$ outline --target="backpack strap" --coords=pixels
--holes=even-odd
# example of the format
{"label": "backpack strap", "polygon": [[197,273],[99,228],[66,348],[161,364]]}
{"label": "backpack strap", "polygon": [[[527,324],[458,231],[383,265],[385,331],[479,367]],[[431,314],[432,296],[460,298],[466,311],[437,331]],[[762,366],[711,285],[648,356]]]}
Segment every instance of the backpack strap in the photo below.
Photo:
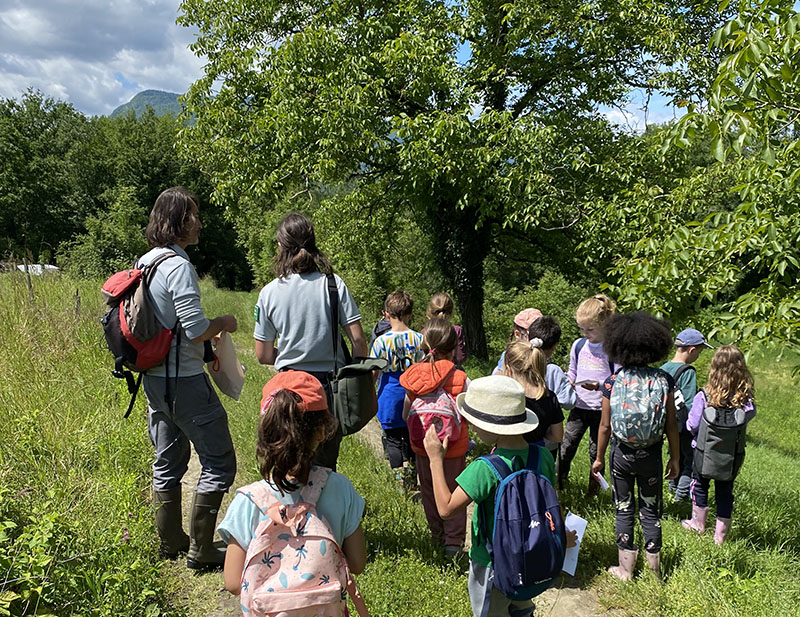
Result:
{"label": "backpack strap", "polygon": [[300,495],[301,500],[316,506],[320,496],[330,476],[331,470],[325,467],[312,466],[307,483],[301,490]]}
{"label": "backpack strap", "polygon": [[690,369],[696,372],[696,369],[692,365],[683,363],[677,370],[673,376],[677,388],[677,382],[681,375],[685,372]]}
{"label": "backpack strap", "polygon": [[[483,460],[494,473],[500,483],[513,472],[505,461],[498,455],[492,453],[487,455],[481,456],[476,460]],[[489,536],[487,526],[487,518],[494,515],[494,509],[487,498],[483,507],[478,506],[479,520],[479,526],[482,534],[486,539],[486,546],[487,552],[492,553],[492,538]],[[497,489],[495,489],[495,506],[497,501]]]}
{"label": "backpack strap", "polygon": [[538,475],[541,475],[541,464],[540,451],[539,446],[530,443],[528,452],[528,456],[525,468],[532,471]]}
{"label": "backpack strap", "polygon": [[266,514],[268,510],[273,504],[277,502],[276,498],[265,484],[261,480],[239,488],[235,493],[241,494],[250,499],[263,514]]}
{"label": "backpack strap", "polygon": [[574,351],[574,360],[577,372],[578,359],[581,351],[585,345],[587,341],[587,337],[583,337],[578,340],[575,346]]}
{"label": "backpack strap", "polygon": [[[585,337],[580,338],[575,346],[574,355],[575,365],[577,371],[578,358],[581,351],[585,345],[588,339]],[[614,372],[614,364],[609,357],[607,360],[610,373],[613,374]]]}
{"label": "backpack strap", "polygon": [[[175,354],[175,359],[176,369],[174,379],[174,389],[170,386],[169,363],[169,350],[165,359],[165,401],[173,415],[175,410],[175,403],[178,385],[181,337],[182,329],[180,325],[180,320],[176,318],[176,322],[172,330],[173,336],[176,337]],[[157,268],[165,261],[173,257],[180,257],[177,253],[171,250],[157,256],[149,263],[142,268],[143,273],[142,282],[146,294],[151,305],[155,308],[156,304],[150,291],[150,285],[155,275]]]}

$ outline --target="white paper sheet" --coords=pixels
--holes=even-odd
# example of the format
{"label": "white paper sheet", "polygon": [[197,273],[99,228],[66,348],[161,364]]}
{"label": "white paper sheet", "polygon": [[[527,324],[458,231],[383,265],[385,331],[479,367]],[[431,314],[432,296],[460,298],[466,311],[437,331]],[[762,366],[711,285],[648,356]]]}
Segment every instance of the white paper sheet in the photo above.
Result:
{"label": "white paper sheet", "polygon": [[576,546],[566,549],[564,564],[562,570],[573,576],[574,576],[576,571],[578,559],[578,552],[588,524],[587,520],[568,512],[565,521],[565,526],[567,530],[573,530],[577,532],[577,541]]}
{"label": "white paper sheet", "polygon": [[602,490],[607,490],[611,487],[610,486],[606,479],[600,474],[594,474],[595,479],[597,480]]}

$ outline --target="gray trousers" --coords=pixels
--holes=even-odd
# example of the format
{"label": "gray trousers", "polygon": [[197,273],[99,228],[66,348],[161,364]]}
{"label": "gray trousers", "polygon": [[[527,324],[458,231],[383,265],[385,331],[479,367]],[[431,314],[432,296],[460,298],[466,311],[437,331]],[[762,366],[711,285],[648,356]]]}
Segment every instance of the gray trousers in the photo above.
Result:
{"label": "gray trousers", "polygon": [[474,617],[533,617],[535,605],[532,600],[514,601],[506,597],[496,588],[492,587],[488,599],[489,606],[485,607],[487,599],[487,586],[492,586],[492,581],[489,580],[490,568],[470,560],[468,583],[468,591]]}
{"label": "gray trousers", "polygon": [[[194,445],[202,468],[196,491],[202,493],[225,491],[232,485],[236,472],[236,462],[234,448],[229,429],[227,415],[207,375],[203,373],[198,375],[177,378],[177,391],[173,393],[175,397],[174,414],[165,400],[166,378],[144,375],[143,383],[148,402],[148,432],[155,451],[155,460],[153,464],[153,486],[155,491],[166,491],[178,485],[187,470],[191,452],[189,442]],[[171,389],[175,389],[175,379],[170,378]]]}

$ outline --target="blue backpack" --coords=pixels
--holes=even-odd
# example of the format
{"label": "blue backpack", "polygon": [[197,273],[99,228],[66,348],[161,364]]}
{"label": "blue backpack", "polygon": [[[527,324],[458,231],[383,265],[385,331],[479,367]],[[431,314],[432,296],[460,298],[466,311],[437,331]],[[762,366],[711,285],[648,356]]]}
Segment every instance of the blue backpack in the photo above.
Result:
{"label": "blue backpack", "polygon": [[[480,457],[488,463],[500,481],[495,494],[493,538],[487,535],[485,508],[479,508],[479,519],[482,532],[487,538],[487,550],[492,560],[493,586],[511,600],[525,600],[534,598],[553,584],[562,570],[566,547],[566,533],[557,494],[551,482],[541,474],[540,447],[530,444],[526,467],[514,471],[497,455],[492,454]],[[491,585],[487,585],[487,597],[491,592]]]}

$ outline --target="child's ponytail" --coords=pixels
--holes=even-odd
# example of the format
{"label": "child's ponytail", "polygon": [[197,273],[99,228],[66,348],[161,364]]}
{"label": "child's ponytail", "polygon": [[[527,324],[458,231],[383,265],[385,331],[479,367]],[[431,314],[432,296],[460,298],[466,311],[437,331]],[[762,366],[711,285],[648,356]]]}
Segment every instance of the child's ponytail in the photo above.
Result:
{"label": "child's ponytail", "polygon": [[615,313],[616,307],[616,302],[604,294],[598,294],[583,301],[578,307],[575,314],[576,321],[581,322],[589,322],[599,326]]}
{"label": "child's ponytail", "polygon": [[422,350],[427,354],[423,361],[434,362],[437,360],[445,358],[454,351],[458,343],[458,338],[454,327],[447,319],[439,317],[430,320],[426,325],[423,333]]}
{"label": "child's ponytail", "polygon": [[722,406],[743,407],[755,394],[754,381],[752,375],[747,367],[743,353],[736,347],[732,345],[723,345],[718,348],[712,357],[708,380],[704,390],[708,404],[712,406]]}
{"label": "child's ponytail", "polygon": [[275,392],[265,407],[258,428],[258,436],[256,452],[262,477],[267,480],[284,493],[292,492],[307,483],[317,445],[332,437],[336,429],[336,420],[327,410],[309,411],[302,409],[300,396],[286,388]]}
{"label": "child's ponytail", "polygon": [[445,292],[436,292],[430,299],[426,312],[426,317],[430,320],[436,318],[444,318],[448,320],[450,319],[454,310],[454,304],[450,295]]}
{"label": "child's ponytail", "polygon": [[539,399],[547,391],[545,379],[547,360],[542,348],[542,339],[535,338],[529,342],[515,340],[506,345],[504,360],[504,369],[507,375],[515,379],[533,395],[529,398]]}

